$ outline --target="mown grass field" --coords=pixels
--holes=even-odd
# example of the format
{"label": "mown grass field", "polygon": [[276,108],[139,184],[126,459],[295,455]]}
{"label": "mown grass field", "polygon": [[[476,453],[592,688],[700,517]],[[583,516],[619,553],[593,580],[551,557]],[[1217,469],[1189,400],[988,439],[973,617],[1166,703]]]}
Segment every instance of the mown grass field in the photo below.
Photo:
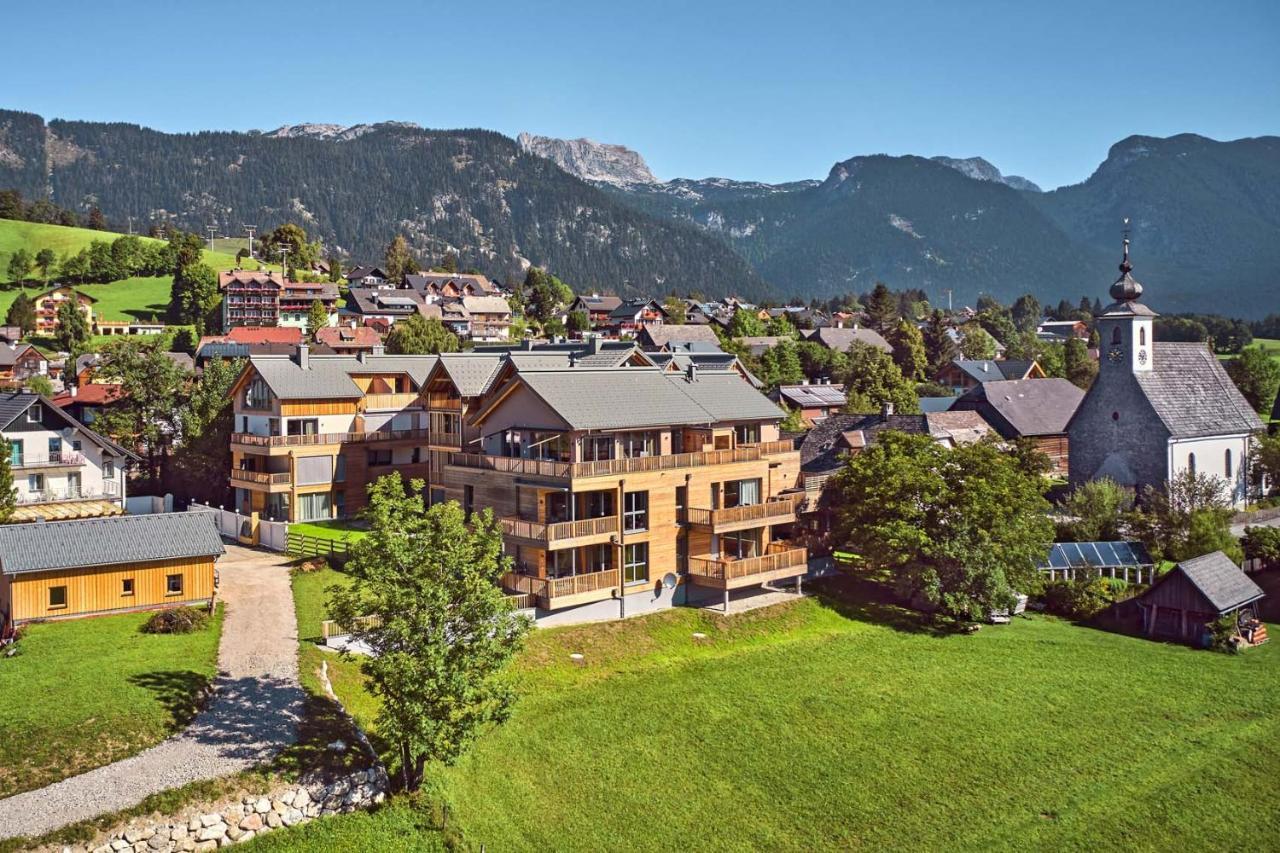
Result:
{"label": "mown grass field", "polygon": [[[363,849],[435,849],[442,838],[425,800],[449,805],[449,828],[474,849],[877,849],[1261,849],[1280,836],[1280,643],[1231,657],[1111,634],[1036,615],[969,636],[935,635],[902,611],[867,603],[849,586],[841,593],[732,617],[681,609],[630,621],[535,632],[518,662],[523,697],[510,723],[488,733],[457,766],[436,771],[427,799],[396,798],[388,809],[263,838],[265,849],[315,849],[316,843]],[[336,691],[359,720],[368,724],[376,710],[354,665],[313,649],[303,653],[304,672],[325,656]],[[311,593],[327,582],[317,574],[298,587],[299,617],[324,599]],[[569,653],[585,653],[585,666],[571,663]]]}
{"label": "mown grass field", "polygon": [[[0,320],[20,291],[9,279],[7,268],[10,256],[19,248],[26,248],[33,256],[43,248],[51,248],[59,255],[77,252],[95,240],[111,241],[123,235],[112,232],[0,219],[0,283]],[[104,284],[79,285],[78,289],[99,300],[95,308],[95,316],[110,321],[151,320],[154,316],[162,320],[169,301],[172,276],[135,277]],[[247,241],[233,238],[214,242],[219,251],[204,251],[204,260],[216,270],[230,269],[235,263],[235,253]],[[28,288],[29,295],[34,295],[40,287],[33,281]],[[31,275],[39,276],[38,270]]]}
{"label": "mown grass field", "polygon": [[127,756],[165,738],[186,723],[195,712],[194,696],[215,674],[222,615],[220,609],[208,627],[188,635],[149,635],[139,630],[150,614],[129,614],[31,625],[18,646],[20,654],[0,662],[0,798],[39,787]]}

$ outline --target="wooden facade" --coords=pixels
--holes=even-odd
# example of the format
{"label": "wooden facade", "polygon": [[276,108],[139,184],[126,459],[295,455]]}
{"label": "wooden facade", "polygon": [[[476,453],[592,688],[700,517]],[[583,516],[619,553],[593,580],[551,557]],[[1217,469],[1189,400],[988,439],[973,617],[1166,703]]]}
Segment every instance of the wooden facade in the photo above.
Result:
{"label": "wooden facade", "polygon": [[[208,604],[214,597],[215,556],[207,556],[108,566],[92,566],[0,576],[0,613],[8,614],[10,622],[17,624],[36,619],[56,619],[177,606]],[[181,588],[176,592],[170,592],[170,576],[180,577]]]}

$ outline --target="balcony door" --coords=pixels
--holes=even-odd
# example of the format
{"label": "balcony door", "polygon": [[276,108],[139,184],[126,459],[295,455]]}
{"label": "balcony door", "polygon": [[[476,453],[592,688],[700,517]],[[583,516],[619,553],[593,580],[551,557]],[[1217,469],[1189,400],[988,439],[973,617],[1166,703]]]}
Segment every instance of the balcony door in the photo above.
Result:
{"label": "balcony door", "polygon": [[73,472],[68,474],[66,479],[67,485],[67,497],[73,498],[82,496],[82,478],[80,472]]}

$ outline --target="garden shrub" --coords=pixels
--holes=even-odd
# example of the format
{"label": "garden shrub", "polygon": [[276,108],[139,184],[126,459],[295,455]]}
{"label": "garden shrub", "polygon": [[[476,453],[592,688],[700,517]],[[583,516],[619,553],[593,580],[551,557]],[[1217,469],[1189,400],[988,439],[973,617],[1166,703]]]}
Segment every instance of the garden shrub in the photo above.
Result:
{"label": "garden shrub", "polygon": [[1232,654],[1239,652],[1238,646],[1234,639],[1237,635],[1237,613],[1231,613],[1220,617],[1212,622],[1208,623],[1210,635],[1210,649],[1218,652]]}
{"label": "garden shrub", "polygon": [[1092,577],[1085,579],[1052,581],[1045,585],[1042,596],[1046,611],[1072,620],[1086,620],[1096,616],[1114,604],[1131,597],[1134,591],[1131,585],[1121,579],[1105,577]]}
{"label": "garden shrub", "polygon": [[187,634],[202,628],[208,623],[209,615],[208,610],[184,606],[158,611],[151,616],[143,626],[143,632],[154,634]]}

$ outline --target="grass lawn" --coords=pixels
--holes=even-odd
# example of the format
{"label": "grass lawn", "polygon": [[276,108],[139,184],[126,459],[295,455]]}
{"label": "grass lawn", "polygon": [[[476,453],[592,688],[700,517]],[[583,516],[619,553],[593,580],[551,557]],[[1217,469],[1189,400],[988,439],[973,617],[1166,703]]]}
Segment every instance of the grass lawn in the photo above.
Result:
{"label": "grass lawn", "polygon": [[331,521],[322,521],[290,523],[289,530],[291,532],[324,539],[354,543],[367,535],[367,530],[355,526],[348,520],[333,520]]}
{"label": "grass lawn", "polygon": [[220,609],[209,627],[188,635],[148,635],[139,630],[150,614],[128,614],[31,625],[19,644],[20,654],[0,660],[0,797],[39,787],[128,756],[165,738],[186,723],[194,713],[193,697],[216,673],[216,658],[221,626]]}
{"label": "grass lawn", "polygon": [[[840,847],[935,849],[1046,848],[1248,849],[1280,836],[1280,642],[1229,657],[1089,629],[1046,617],[1026,618],[970,636],[934,635],[900,610],[865,604],[849,588],[830,598],[810,599],[730,618],[684,608],[630,621],[535,632],[518,663],[523,696],[510,723],[486,734],[456,766],[435,772],[431,793],[450,807],[450,826],[471,846],[498,849],[804,849]],[[274,849],[304,849],[316,843],[433,847],[440,836],[426,809],[400,796],[390,809],[269,838]],[[363,724],[377,711],[354,664],[328,657],[335,690]],[[296,585],[300,619],[324,600]],[[585,653],[585,666],[570,663],[570,652]]]}

